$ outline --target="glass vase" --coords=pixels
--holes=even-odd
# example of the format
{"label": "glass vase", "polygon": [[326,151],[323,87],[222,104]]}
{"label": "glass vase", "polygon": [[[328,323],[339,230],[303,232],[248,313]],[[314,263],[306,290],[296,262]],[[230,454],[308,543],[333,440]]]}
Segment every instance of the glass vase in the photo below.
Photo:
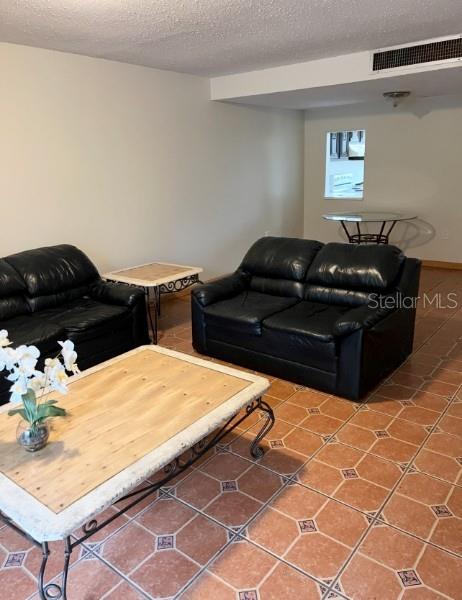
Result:
{"label": "glass vase", "polygon": [[16,437],[19,444],[28,452],[35,452],[46,446],[50,432],[50,427],[47,421],[43,421],[40,423],[33,426],[28,422],[24,420],[21,420],[18,425],[16,433]]}

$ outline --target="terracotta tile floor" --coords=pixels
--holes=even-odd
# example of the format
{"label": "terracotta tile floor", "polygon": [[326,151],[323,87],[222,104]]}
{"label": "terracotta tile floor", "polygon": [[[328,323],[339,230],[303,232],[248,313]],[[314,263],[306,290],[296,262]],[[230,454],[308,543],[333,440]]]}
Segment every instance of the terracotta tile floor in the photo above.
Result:
{"label": "terracotta tile floor", "polygon": [[[228,437],[220,448],[157,496],[141,505],[74,554],[69,580],[69,600],[164,598],[190,600],[294,600],[349,598],[353,600],[429,600],[462,598],[462,310],[419,306],[413,355],[360,405],[273,378],[266,400],[274,407],[277,423],[264,442],[267,454],[257,462],[248,453],[249,441],[259,428],[257,416],[246,422],[245,428]],[[34,598],[40,553],[6,527],[0,529],[0,599],[7,600]],[[164,300],[160,344],[186,352],[192,352],[188,297]],[[421,292],[427,294],[456,292],[462,300],[462,272],[423,270]],[[49,578],[58,575],[62,563],[55,556],[49,564]]]}

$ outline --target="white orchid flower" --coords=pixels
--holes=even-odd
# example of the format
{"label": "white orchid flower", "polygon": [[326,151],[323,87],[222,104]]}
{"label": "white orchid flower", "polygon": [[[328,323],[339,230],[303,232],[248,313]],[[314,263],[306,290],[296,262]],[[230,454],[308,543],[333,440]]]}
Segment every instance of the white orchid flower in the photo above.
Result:
{"label": "white orchid flower", "polygon": [[6,379],[13,383],[10,389],[11,395],[10,399],[12,403],[22,403],[22,398],[30,390],[36,393],[43,391],[47,386],[51,389],[63,394],[67,393],[67,385],[69,377],[66,371],[78,374],[79,370],[76,362],[77,356],[73,342],[69,340],[59,343],[62,349],[61,353],[64,364],[57,358],[45,358],[44,372],[36,370],[36,366],[41,353],[36,346],[21,345],[17,348],[11,348],[7,330],[1,329],[0,334],[0,372],[6,369],[9,373]]}
{"label": "white orchid flower", "polygon": [[28,386],[28,381],[26,377],[19,377],[16,381],[10,388],[11,395],[10,400],[12,404],[18,404],[22,402],[22,396],[26,394]]}
{"label": "white orchid flower", "polygon": [[63,394],[67,393],[67,381],[69,377],[67,374],[63,365],[58,359],[47,359],[45,362],[45,374],[49,383],[50,388]]}
{"label": "white orchid flower", "polygon": [[3,349],[3,351],[5,358],[6,367],[8,370],[12,370],[12,369],[17,362],[18,358],[16,349],[9,347]]}
{"label": "white orchid flower", "polygon": [[20,345],[20,346],[16,348],[17,353],[19,358],[25,357],[26,356],[30,356],[36,359],[38,359],[40,355],[40,350],[39,352],[38,348],[32,345],[29,346],[25,345]]}
{"label": "white orchid flower", "polygon": [[58,344],[62,347],[63,351],[63,355],[64,353],[65,352],[70,352],[74,351],[74,344],[71,340],[70,340],[63,341],[58,341]]}
{"label": "white orchid flower", "polygon": [[67,382],[69,377],[65,371],[64,366],[60,369],[56,369],[54,370],[52,379],[50,381],[50,388],[62,394],[66,394],[68,391],[67,386]]}
{"label": "white orchid flower", "polygon": [[22,376],[25,376],[15,364],[10,370],[10,374],[6,377],[7,380],[13,382],[17,380]]}
{"label": "white orchid flower", "polygon": [[69,340],[64,341],[66,342],[59,341],[58,343],[61,345],[62,349],[61,353],[63,358],[65,367],[68,372],[78,373],[79,371],[77,364],[76,365],[77,354],[74,349],[74,343]]}
{"label": "white orchid flower", "polygon": [[44,372],[48,380],[51,381],[55,376],[56,371],[59,369],[64,369],[63,365],[58,358],[46,358],[45,363]]}
{"label": "white orchid flower", "polygon": [[8,331],[4,329],[3,329],[1,330],[0,331],[0,347],[5,347],[11,344],[11,343],[8,338]]}
{"label": "white orchid flower", "polygon": [[10,347],[2,346],[0,342],[0,372],[6,369],[10,371],[14,368],[15,364],[17,363],[18,357],[16,349]]}
{"label": "white orchid flower", "polygon": [[46,369],[50,369],[54,368],[58,365],[61,364],[58,358],[46,358],[44,362],[45,363],[45,367]]}
{"label": "white orchid flower", "polygon": [[39,371],[36,371],[34,377],[29,380],[28,385],[29,389],[32,389],[36,394],[45,388],[46,384],[46,378],[45,374]]}
{"label": "white orchid flower", "polygon": [[33,377],[36,372],[34,368],[34,361],[25,361],[25,364],[19,363],[19,367],[15,364],[11,367],[10,372],[6,379],[13,382],[21,378],[29,379],[29,378]]}
{"label": "white orchid flower", "polygon": [[34,346],[29,346],[21,345],[16,350],[16,361],[21,372],[25,374],[27,377],[31,377],[34,373],[37,362],[40,355],[40,351]]}

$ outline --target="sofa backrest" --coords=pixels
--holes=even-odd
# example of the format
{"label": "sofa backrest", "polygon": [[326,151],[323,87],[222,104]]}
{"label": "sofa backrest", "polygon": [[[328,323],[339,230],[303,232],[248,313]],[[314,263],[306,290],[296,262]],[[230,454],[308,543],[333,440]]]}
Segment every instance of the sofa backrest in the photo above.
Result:
{"label": "sofa backrest", "polygon": [[97,269],[86,255],[80,250],[72,245],[63,244],[30,250],[5,257],[4,261],[12,267],[23,280],[26,298],[32,312],[46,308],[53,307],[83,296],[88,290],[88,286],[99,278]]}
{"label": "sofa backrest", "polygon": [[295,297],[302,298],[304,293],[304,282],[309,268],[318,251],[323,247],[322,243],[315,241],[295,238],[277,237],[268,236],[260,239],[255,242],[244,257],[239,269],[250,275],[249,286],[251,290],[274,295]]}
{"label": "sofa backrest", "polygon": [[308,271],[306,281],[305,298],[312,301],[355,306],[367,303],[371,293],[384,294],[393,290],[399,278],[405,257],[399,248],[391,245],[358,245],[343,243],[327,243],[316,255]]}
{"label": "sofa backrest", "polygon": [[0,259],[0,321],[6,320],[10,318],[28,313],[30,310],[29,306],[24,296],[26,289],[25,283],[21,277],[12,266],[7,263],[4,259]]}

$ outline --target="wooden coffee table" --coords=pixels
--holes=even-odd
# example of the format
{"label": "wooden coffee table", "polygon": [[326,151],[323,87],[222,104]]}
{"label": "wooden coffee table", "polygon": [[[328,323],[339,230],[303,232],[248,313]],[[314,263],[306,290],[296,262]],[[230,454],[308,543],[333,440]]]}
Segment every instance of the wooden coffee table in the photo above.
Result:
{"label": "wooden coffee table", "polygon": [[176,292],[180,291],[196,283],[200,283],[199,274],[203,272],[203,268],[159,262],[155,262],[107,273],[103,275],[105,279],[143,287],[146,295],[148,315],[153,337],[153,343],[157,345],[158,331],[158,318],[160,314],[160,298],[161,294]]}
{"label": "wooden coffee table", "polygon": [[[41,548],[42,558],[38,586],[41,600],[65,598],[70,555],[76,547],[187,469],[253,413],[260,410],[262,417],[260,430],[249,447],[251,455],[257,458],[263,455],[260,442],[275,422],[272,408],[261,399],[270,384],[266,379],[184,354],[152,345],[141,347],[95,367],[73,378],[68,393],[59,403],[69,412],[65,418],[53,419],[49,445],[35,454],[26,453],[16,442],[15,433],[17,419],[6,415],[9,405],[0,407],[0,519]],[[46,568],[50,552],[49,541],[64,540],[64,562],[61,582],[47,585]],[[113,504],[117,509],[100,521],[94,517]],[[156,484],[149,483],[137,488],[147,477],[160,471]],[[81,527],[81,537],[74,536]],[[116,507],[123,500],[123,507]]]}

